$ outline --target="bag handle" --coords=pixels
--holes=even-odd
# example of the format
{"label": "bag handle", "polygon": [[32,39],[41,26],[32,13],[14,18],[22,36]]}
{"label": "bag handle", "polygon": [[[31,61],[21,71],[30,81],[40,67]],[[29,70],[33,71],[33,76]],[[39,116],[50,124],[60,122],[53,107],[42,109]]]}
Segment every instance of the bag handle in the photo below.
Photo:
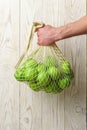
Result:
{"label": "bag handle", "polygon": [[31,26],[31,30],[29,38],[28,43],[23,53],[19,59],[15,67],[17,69],[25,56],[28,51],[29,48],[31,43],[32,43],[34,33],[35,33],[37,29],[43,27],[44,25],[44,23],[34,22],[33,23]]}

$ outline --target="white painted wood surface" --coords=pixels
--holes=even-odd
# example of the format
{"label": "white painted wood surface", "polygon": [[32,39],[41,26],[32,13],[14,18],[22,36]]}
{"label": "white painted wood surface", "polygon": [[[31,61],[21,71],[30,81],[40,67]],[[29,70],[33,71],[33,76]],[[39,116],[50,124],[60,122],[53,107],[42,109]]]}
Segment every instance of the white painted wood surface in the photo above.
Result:
{"label": "white painted wood surface", "polygon": [[[30,24],[34,21],[39,21],[56,26],[60,26],[78,19],[82,16],[86,14],[86,0],[49,0],[14,0],[0,0],[0,130],[86,130],[86,36],[82,36],[76,37],[61,41],[57,43],[58,45],[71,63],[75,74],[75,78],[72,83],[71,87],[66,90],[60,94],[56,95],[52,94],[47,94],[43,92],[35,93],[24,84],[22,83],[19,84],[13,77],[14,71],[14,67],[19,57],[23,52],[25,46],[28,40],[30,29]],[[36,39],[33,40],[36,42]]]}
{"label": "white painted wood surface", "polygon": [[13,75],[14,73],[14,65],[15,65],[17,60],[19,56],[19,2],[16,0],[0,0],[0,130],[19,130],[19,83],[15,80]]}

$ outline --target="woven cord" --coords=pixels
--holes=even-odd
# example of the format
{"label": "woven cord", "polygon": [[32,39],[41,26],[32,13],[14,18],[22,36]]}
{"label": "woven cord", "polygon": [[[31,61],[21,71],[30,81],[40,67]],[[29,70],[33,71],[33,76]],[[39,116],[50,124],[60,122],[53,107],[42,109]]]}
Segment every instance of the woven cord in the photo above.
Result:
{"label": "woven cord", "polygon": [[53,43],[52,46],[56,54],[60,59],[62,61],[66,60],[58,46],[57,47],[56,43]]}
{"label": "woven cord", "polygon": [[33,22],[31,29],[30,35],[29,38],[28,43],[23,53],[19,59],[15,67],[17,69],[21,63],[22,61],[29,49],[33,39],[33,36],[36,30],[44,25],[43,23]]}

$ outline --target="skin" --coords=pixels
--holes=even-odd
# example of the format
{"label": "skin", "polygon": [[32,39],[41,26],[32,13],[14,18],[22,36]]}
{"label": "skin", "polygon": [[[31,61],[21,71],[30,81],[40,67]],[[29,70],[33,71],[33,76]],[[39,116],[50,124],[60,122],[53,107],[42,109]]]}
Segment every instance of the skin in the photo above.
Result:
{"label": "skin", "polygon": [[37,30],[38,40],[38,44],[42,46],[45,46],[50,45],[55,42],[61,40],[71,37],[81,35],[87,34],[87,16],[85,16],[76,21],[65,25],[63,26],[58,27],[54,27],[49,25],[45,25]]}

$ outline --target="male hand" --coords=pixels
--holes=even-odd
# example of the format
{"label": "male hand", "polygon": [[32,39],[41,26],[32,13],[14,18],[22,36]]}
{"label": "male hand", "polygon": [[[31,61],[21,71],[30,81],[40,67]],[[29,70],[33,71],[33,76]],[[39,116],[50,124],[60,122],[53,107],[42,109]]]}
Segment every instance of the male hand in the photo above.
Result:
{"label": "male hand", "polygon": [[38,44],[44,46],[45,45],[49,45],[55,42],[56,40],[57,32],[57,28],[55,27],[53,27],[49,25],[44,25],[44,26],[40,28],[37,30],[38,40]]}
{"label": "male hand", "polygon": [[37,30],[38,40],[38,44],[41,45],[46,46],[44,45],[49,45],[55,42],[56,41],[57,41],[67,38],[80,35],[87,34],[87,16],[85,16],[80,19],[72,23],[67,24],[63,26],[58,27],[54,27],[49,25],[45,25]]}

